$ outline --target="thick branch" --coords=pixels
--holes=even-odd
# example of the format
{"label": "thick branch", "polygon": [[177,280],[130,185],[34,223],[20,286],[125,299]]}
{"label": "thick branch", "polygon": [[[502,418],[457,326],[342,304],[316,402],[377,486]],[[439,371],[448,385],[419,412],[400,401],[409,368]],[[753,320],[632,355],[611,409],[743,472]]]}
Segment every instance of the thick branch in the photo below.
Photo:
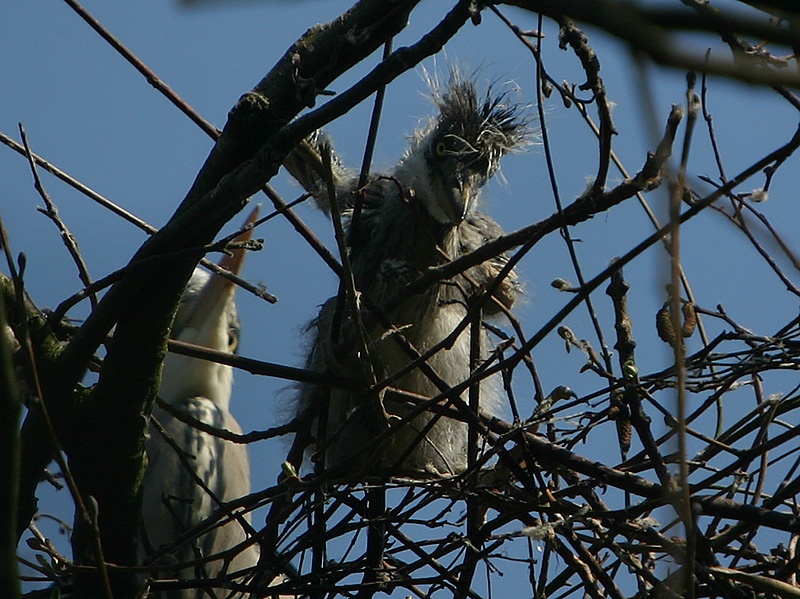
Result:
{"label": "thick branch", "polygon": [[800,83],[797,71],[790,69],[778,70],[770,68],[745,55],[737,56],[737,60],[721,59],[707,56],[704,49],[694,52],[689,50],[672,35],[672,31],[708,31],[725,37],[734,31],[794,47],[800,42],[797,29],[771,26],[767,17],[761,20],[730,15],[718,10],[701,15],[693,12],[659,8],[647,8],[615,0],[506,0],[505,4],[514,5],[536,13],[540,13],[557,20],[566,17],[597,26],[648,55],[655,63],[681,69],[720,75],[752,83],[797,87]]}
{"label": "thick branch", "polygon": [[[137,491],[143,468],[143,442],[146,424],[141,415],[149,413],[159,384],[160,370],[172,317],[185,284],[200,256],[180,252],[186,248],[201,247],[211,242],[222,226],[246,204],[248,197],[276,172],[282,159],[296,140],[289,134],[275,141],[274,135],[334,79],[368,55],[404,27],[415,1],[396,2],[389,11],[381,0],[364,0],[336,21],[312,28],[294,45],[251,93],[245,95],[233,110],[226,127],[189,193],[170,222],[143,245],[131,262],[158,256],[164,257],[146,268],[132,269],[107,294],[59,358],[55,375],[46,383],[44,393],[50,405],[83,492],[97,499],[103,544],[109,561],[128,566],[139,561],[136,550],[137,522],[130,514],[137,513]],[[82,435],[65,435],[63,424],[74,407],[72,394],[91,356],[114,324],[116,329],[99,382],[87,403],[81,409]],[[25,426],[34,428],[25,449],[30,452],[26,504],[31,504],[35,478],[50,456],[36,453],[32,446],[37,430],[34,413]],[[76,547],[76,556],[80,563],[92,562],[84,547]],[[130,580],[120,583],[123,594],[129,590]]]}
{"label": "thick branch", "polygon": [[17,383],[12,364],[12,338],[7,334],[5,308],[5,294],[0,294],[0,457],[0,503],[5,506],[0,515],[0,593],[11,599],[20,597],[19,575],[16,557],[17,521],[17,505],[19,486],[20,462],[19,423],[22,411],[22,405]]}

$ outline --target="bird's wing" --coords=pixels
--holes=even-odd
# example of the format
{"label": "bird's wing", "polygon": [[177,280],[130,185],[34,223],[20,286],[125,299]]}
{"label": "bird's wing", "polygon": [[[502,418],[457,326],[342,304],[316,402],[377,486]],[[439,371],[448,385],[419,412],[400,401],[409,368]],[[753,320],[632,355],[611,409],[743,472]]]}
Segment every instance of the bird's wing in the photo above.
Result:
{"label": "bird's wing", "polygon": [[[143,528],[143,539],[145,550],[149,554],[163,546],[172,543],[180,534],[182,527],[177,514],[172,514],[170,508],[184,492],[178,489],[179,483],[174,473],[183,472],[183,467],[177,453],[162,437],[158,431],[154,430],[151,425],[150,435],[146,445],[148,460],[148,465],[142,486],[143,491],[142,506]],[[161,417],[162,411],[158,416],[160,422],[172,416]]]}
{"label": "bird's wing", "polygon": [[[227,502],[250,493],[250,473],[246,446],[230,442],[204,433],[182,422],[160,408],[155,408],[153,413],[176,444],[187,456],[190,470],[184,465],[175,449],[156,431],[152,430],[147,445],[149,463],[143,486],[143,516],[146,539],[152,550],[174,542],[178,536],[210,516],[218,506],[216,500],[198,484],[195,477],[200,478],[220,502]],[[241,427],[229,412],[222,410],[206,397],[192,397],[185,400],[177,406],[198,420],[215,427],[241,434]],[[206,557],[230,549],[248,537],[240,522],[233,521],[213,529],[198,540]],[[233,561],[231,571],[255,565],[258,559],[258,546],[250,546]],[[174,555],[180,562],[195,558],[193,549],[188,546]],[[219,560],[208,565],[207,572],[211,577],[218,572],[223,562]]]}
{"label": "bird's wing", "polygon": [[[331,206],[327,183],[328,177],[332,177],[333,183],[342,213],[349,208],[351,203],[348,198],[357,187],[357,176],[355,172],[345,167],[333,147],[332,139],[324,131],[318,130],[310,135],[288,154],[284,160],[283,165],[305,190],[312,195],[318,205],[326,214],[330,214]],[[323,152],[328,152],[330,156],[330,174],[328,173],[323,160]]]}
{"label": "bird's wing", "polygon": [[[485,213],[477,211],[459,227],[460,256],[470,252],[505,233],[500,225]],[[483,289],[491,284],[508,262],[509,256],[504,252],[468,270],[467,272]],[[522,286],[516,273],[513,268],[500,284],[493,296],[508,309],[512,307],[518,294],[522,292]],[[484,307],[486,314],[497,314],[501,308],[492,302],[487,302]]]}

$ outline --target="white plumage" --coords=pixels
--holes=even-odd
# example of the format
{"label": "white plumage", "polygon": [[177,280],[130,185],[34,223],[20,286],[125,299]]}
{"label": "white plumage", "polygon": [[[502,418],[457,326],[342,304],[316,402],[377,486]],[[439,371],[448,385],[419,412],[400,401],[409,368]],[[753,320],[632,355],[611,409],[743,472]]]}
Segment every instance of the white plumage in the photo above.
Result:
{"label": "white plumage", "polygon": [[[206,519],[224,503],[249,494],[251,486],[247,447],[200,431],[176,418],[157,405],[152,414],[180,449],[189,465],[187,469],[178,453],[152,425],[146,447],[149,463],[143,483],[143,543],[150,552],[173,545],[181,535]],[[234,373],[230,366],[170,353],[165,359],[159,396],[171,406],[208,425],[240,434],[242,429],[229,410]],[[234,352],[238,344],[239,320],[234,299],[235,287],[231,282],[216,274],[212,275],[198,268],[194,272],[183,295],[173,326],[172,338],[217,350]],[[170,561],[180,564],[202,557],[207,558],[234,549],[250,537],[241,522],[234,520],[214,528],[198,538],[172,551]],[[198,568],[186,568],[178,574],[181,579],[214,578],[223,568],[230,573],[255,566],[259,556],[258,544],[252,544],[237,553],[232,560],[219,558]],[[185,589],[161,595],[165,598],[196,599],[209,596],[201,589]],[[222,265],[237,274],[245,251],[236,249],[234,256],[223,259]],[[248,514],[241,517],[249,524]]]}
{"label": "white plumage", "polygon": [[[479,97],[475,84],[455,72],[446,87],[432,91],[439,114],[414,135],[409,149],[394,169],[381,176],[371,175],[363,190],[357,190],[358,177],[334,159],[332,173],[338,201],[348,227],[353,275],[362,302],[380,307],[428,268],[466,254],[503,233],[498,224],[476,208],[481,188],[498,169],[501,156],[524,145],[528,129],[516,105],[505,104],[505,95]],[[316,433],[319,442],[326,438],[325,466],[338,467],[341,473],[362,475],[367,472],[420,475],[448,475],[463,472],[467,465],[467,428],[464,423],[428,412],[414,418],[378,447],[372,442],[392,424],[409,412],[409,406],[388,401],[386,396],[365,396],[341,390],[306,385],[302,388],[298,404],[299,411],[315,406],[328,411],[319,418]],[[470,300],[493,281],[508,259],[502,254],[409,298],[387,315],[393,325],[422,354],[446,338],[465,317]],[[334,298],[327,301],[311,326],[312,344],[307,368],[368,380],[347,305]],[[377,380],[395,376],[394,387],[425,397],[434,397],[441,392],[420,369],[394,376],[411,362],[384,326],[371,325],[365,332]],[[285,164],[290,173],[314,196],[323,209],[331,210],[320,155],[331,150],[327,136],[317,132],[289,156]],[[450,387],[470,377],[470,334],[468,326],[451,347],[435,354],[427,362]],[[511,306],[520,287],[513,271],[500,284],[492,299],[483,308],[489,316]],[[493,413],[499,404],[499,392],[491,380],[481,385],[480,408]],[[357,228],[353,231],[353,208],[358,193],[363,193],[363,205]],[[422,436],[421,432],[434,417],[439,421]],[[481,341],[481,355],[487,356],[488,343]]]}

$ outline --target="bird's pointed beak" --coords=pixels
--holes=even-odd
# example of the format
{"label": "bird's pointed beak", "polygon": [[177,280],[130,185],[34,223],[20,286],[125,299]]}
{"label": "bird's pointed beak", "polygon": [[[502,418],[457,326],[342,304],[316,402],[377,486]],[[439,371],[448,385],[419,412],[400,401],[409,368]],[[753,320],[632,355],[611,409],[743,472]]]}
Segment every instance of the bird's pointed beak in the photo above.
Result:
{"label": "bird's pointed beak", "polygon": [[[246,254],[246,250],[242,249],[235,249],[230,254],[225,254],[220,261],[219,266],[236,275],[240,274]],[[260,208],[257,204],[242,227],[251,227],[257,220],[260,212]],[[249,241],[252,236],[252,228],[249,228],[235,239],[236,242],[240,242]],[[215,274],[213,278],[221,278],[228,282],[228,280]]]}
{"label": "bird's pointed beak", "polygon": [[[203,288],[197,304],[197,308],[191,318],[190,325],[199,325],[207,320],[207,316],[215,309],[219,309],[226,304],[228,299],[235,292],[235,284],[230,280],[216,273],[212,273],[211,277]],[[242,269],[246,253],[245,249],[235,249],[229,254],[225,254],[219,262],[219,266],[234,275],[239,275]],[[245,227],[255,223],[259,215],[259,206],[256,206],[253,210],[244,224]],[[236,238],[236,242],[249,241],[252,235],[252,229],[248,229]]]}
{"label": "bird's pointed beak", "polygon": [[448,215],[454,224],[459,224],[466,218],[471,202],[471,189],[467,186],[463,185],[458,187],[452,186],[447,190],[446,204],[449,205]]}
{"label": "bird's pointed beak", "polygon": [[462,181],[445,176],[441,171],[437,170],[437,202],[446,216],[448,222],[456,225],[464,221],[471,209],[474,189],[472,183],[468,178]]}

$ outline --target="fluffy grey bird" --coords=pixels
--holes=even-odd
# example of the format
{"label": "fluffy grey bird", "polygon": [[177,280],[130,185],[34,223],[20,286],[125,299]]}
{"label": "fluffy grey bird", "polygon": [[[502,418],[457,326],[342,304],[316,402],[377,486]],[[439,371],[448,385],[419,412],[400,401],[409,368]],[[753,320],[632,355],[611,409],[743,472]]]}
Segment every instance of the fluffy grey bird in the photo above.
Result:
{"label": "fluffy grey bird", "polygon": [[[219,502],[227,502],[250,493],[251,485],[247,447],[207,434],[181,421],[156,405],[152,414],[164,428],[188,461],[188,469],[177,452],[152,425],[146,447],[149,463],[143,482],[143,540],[146,549],[153,551],[173,543],[184,533],[210,516],[219,506]],[[159,396],[173,407],[212,427],[242,433],[241,427],[229,410],[234,373],[230,366],[171,353],[165,358]],[[216,274],[210,274],[198,268],[194,272],[183,295],[173,326],[172,338],[217,350],[234,352],[238,344],[240,323],[234,299],[235,288],[232,282]],[[177,564],[195,560],[199,554],[206,558],[234,548],[249,537],[244,527],[239,521],[228,521],[171,553]],[[227,572],[233,572],[256,565],[259,556],[258,545],[249,545],[227,565]],[[197,579],[198,572],[209,578],[215,577],[226,564],[221,558],[204,565],[202,572],[189,567],[179,574],[182,579]],[[220,265],[235,274],[241,271],[245,250],[235,250],[234,255],[224,257]],[[198,599],[209,595],[202,589],[185,589],[161,595],[166,599]],[[249,222],[254,222],[258,209],[251,216]],[[249,523],[249,514],[242,517]]]}
{"label": "fluffy grey bird", "polygon": [[[432,96],[439,113],[415,133],[401,161],[387,173],[370,175],[365,185],[358,190],[358,174],[344,167],[334,155],[330,169],[338,204],[348,230],[352,271],[362,304],[381,305],[427,269],[470,252],[503,233],[498,223],[477,209],[482,186],[497,172],[502,155],[522,148],[530,136],[526,118],[518,105],[509,102],[506,94],[480,96],[473,81],[454,71],[445,86],[432,85]],[[372,472],[413,475],[454,475],[467,467],[467,428],[464,423],[428,412],[414,418],[391,435],[388,441],[377,447],[371,442],[410,411],[410,406],[388,400],[388,395],[372,396],[308,385],[299,392],[298,413],[315,406],[328,411],[320,415],[314,432],[323,448],[326,466],[359,473]],[[378,380],[392,376],[394,387],[428,398],[439,394],[438,389],[419,368],[397,375],[411,361],[392,338],[398,331],[422,354],[447,337],[464,318],[470,298],[490,284],[508,259],[502,254],[409,298],[388,314],[392,328],[370,325],[364,332],[372,368]],[[312,346],[307,363],[309,369],[369,380],[369,371],[354,335],[355,322],[346,302],[329,299],[310,326]],[[286,158],[285,167],[328,213],[332,209],[321,154],[332,151],[327,136],[317,131]],[[470,334],[468,326],[449,349],[439,351],[427,361],[441,378],[452,387],[470,376]],[[511,306],[520,287],[513,271],[503,280],[491,300],[484,305],[484,314],[491,315]],[[480,386],[480,407],[491,413],[499,407],[499,391],[491,379]],[[364,200],[356,226],[353,211],[358,193]],[[484,358],[489,344],[482,340]],[[425,431],[432,418],[437,422]]]}

